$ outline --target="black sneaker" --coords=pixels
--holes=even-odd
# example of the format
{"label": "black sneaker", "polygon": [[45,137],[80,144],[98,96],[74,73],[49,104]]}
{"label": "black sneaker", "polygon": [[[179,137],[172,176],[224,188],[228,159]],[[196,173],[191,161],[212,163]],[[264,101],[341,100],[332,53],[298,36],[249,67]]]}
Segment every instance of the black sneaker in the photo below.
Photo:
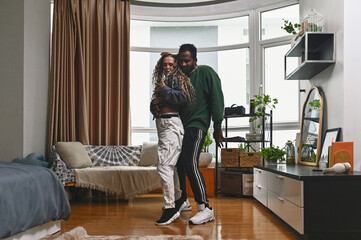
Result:
{"label": "black sneaker", "polygon": [[156,221],[156,225],[166,225],[171,223],[176,219],[178,218],[180,214],[176,209],[177,208],[169,208],[164,210],[162,215],[160,219]]}
{"label": "black sneaker", "polygon": [[175,209],[180,213],[187,205],[186,201],[181,198],[179,198],[179,199],[175,201]]}

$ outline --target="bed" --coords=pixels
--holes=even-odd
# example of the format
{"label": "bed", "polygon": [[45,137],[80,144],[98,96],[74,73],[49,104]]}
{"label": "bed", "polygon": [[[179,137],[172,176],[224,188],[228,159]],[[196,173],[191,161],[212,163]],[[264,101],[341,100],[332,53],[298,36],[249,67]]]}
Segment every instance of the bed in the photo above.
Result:
{"label": "bed", "polygon": [[63,185],[53,171],[45,167],[6,162],[0,162],[0,239],[39,239],[44,236],[60,230],[60,219],[67,220],[70,216],[70,205],[66,194]]}

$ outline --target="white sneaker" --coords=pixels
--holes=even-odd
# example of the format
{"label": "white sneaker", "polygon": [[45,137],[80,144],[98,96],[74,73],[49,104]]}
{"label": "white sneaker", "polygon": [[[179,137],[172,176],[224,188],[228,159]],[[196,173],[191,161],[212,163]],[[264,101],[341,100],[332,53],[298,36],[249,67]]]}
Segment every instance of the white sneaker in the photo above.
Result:
{"label": "white sneaker", "polygon": [[188,198],[185,203],[186,203],[185,207],[183,207],[181,211],[191,211],[192,209],[191,205],[190,204]]}
{"label": "white sneaker", "polygon": [[198,211],[196,215],[192,217],[189,221],[189,224],[193,224],[197,225],[206,223],[215,220],[213,209],[208,207],[205,207],[205,204],[197,204],[197,207]]}

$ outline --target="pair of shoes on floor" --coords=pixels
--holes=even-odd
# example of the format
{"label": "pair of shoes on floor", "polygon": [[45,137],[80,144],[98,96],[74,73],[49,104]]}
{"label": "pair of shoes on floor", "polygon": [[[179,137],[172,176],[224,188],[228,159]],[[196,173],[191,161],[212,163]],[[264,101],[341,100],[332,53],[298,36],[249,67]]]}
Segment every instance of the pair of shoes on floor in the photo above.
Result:
{"label": "pair of shoes on floor", "polygon": [[163,213],[160,219],[156,221],[156,225],[167,225],[171,223],[179,217],[180,215],[179,211],[176,210],[176,208],[168,208],[163,210]]}
{"label": "pair of shoes on floor", "polygon": [[212,208],[208,207],[207,208],[205,204],[197,204],[197,207],[198,211],[196,215],[189,219],[189,224],[192,224],[197,225],[206,223],[215,220],[214,212]]}
{"label": "pair of shoes on floor", "polygon": [[185,200],[185,201],[181,198],[175,201],[175,207],[179,212],[186,211],[191,211],[192,208],[190,204],[188,199]]}

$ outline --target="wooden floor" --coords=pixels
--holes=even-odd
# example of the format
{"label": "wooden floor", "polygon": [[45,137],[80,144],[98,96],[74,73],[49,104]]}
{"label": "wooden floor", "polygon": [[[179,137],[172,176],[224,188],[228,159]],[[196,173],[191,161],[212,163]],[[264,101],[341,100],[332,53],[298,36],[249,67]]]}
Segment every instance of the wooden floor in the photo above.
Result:
{"label": "wooden floor", "polygon": [[128,201],[114,198],[97,195],[87,200],[71,199],[71,217],[66,221],[62,221],[61,226],[61,232],[66,232],[78,226],[83,226],[87,231],[89,235],[196,235],[201,235],[205,240],[212,239],[265,239],[270,240],[275,239],[279,240],[286,239],[298,239],[288,230],[267,210],[258,202],[253,198],[242,198],[223,195],[219,195],[210,199],[210,206],[214,208],[216,220],[212,222],[202,225],[188,225],[188,219],[196,213],[196,205],[193,199],[189,199],[193,209],[187,212],[182,212],[180,218],[171,224],[164,226],[159,226],[155,225],[155,221],[161,216],[162,200],[162,194],[146,194]]}

